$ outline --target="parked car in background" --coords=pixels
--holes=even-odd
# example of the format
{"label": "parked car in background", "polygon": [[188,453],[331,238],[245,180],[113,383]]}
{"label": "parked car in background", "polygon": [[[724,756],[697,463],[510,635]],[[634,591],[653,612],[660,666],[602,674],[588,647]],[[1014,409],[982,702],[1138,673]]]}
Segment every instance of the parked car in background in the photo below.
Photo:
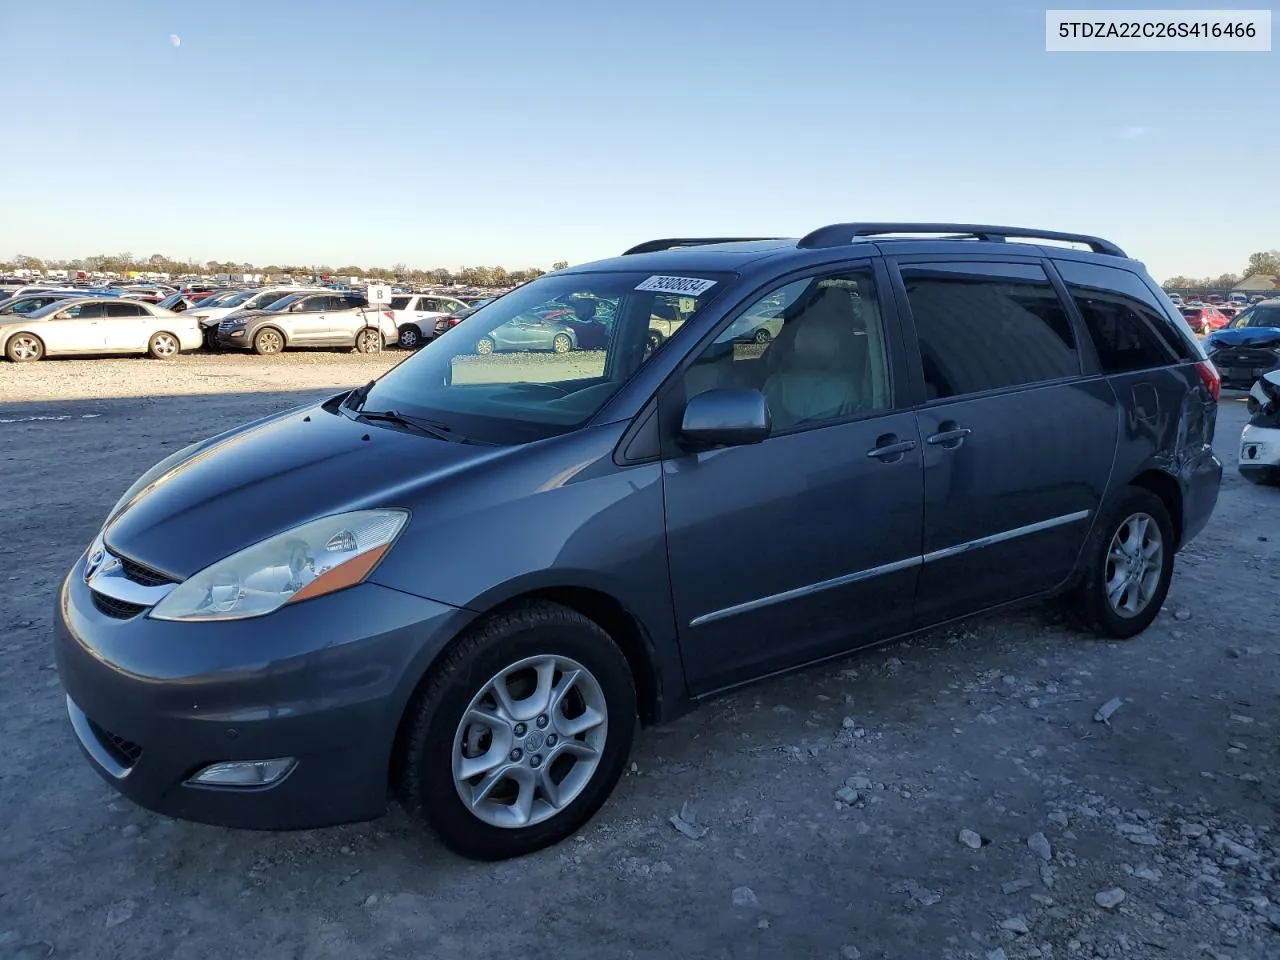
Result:
{"label": "parked car in background", "polygon": [[1218,369],[1224,384],[1247,389],[1264,374],[1280,366],[1280,298],[1260,302],[1248,308],[1222,329],[1215,331],[1203,343],[1208,356]]}
{"label": "parked car in background", "polygon": [[1206,335],[1226,325],[1229,319],[1216,307],[1210,304],[1185,305],[1179,310],[1192,330],[1201,335]]}
{"label": "parked car in background", "polygon": [[493,302],[495,298],[483,298],[472,302],[467,306],[451,314],[438,318],[435,322],[432,334],[433,338],[441,335],[456,326],[462,321],[483,307]]}
{"label": "parked car in background", "polygon": [[435,324],[438,318],[448,316],[467,308],[467,304],[456,298],[431,294],[394,295],[390,302],[390,308],[393,312],[399,333],[398,337],[399,345],[406,349],[414,349],[429,341],[434,335]]}
{"label": "parked car in background", "polygon": [[237,312],[224,317],[217,325],[217,346],[222,349],[247,349],[261,355],[271,355],[290,348],[317,347],[349,347],[364,353],[379,352],[387,343],[397,341],[398,331],[392,311],[371,309],[364,294],[327,290],[322,292],[292,295],[271,305],[271,309]]}
{"label": "parked car in background", "polygon": [[204,332],[206,346],[214,349],[217,345],[217,329],[220,322],[233,313],[263,310],[289,297],[309,292],[315,292],[317,288],[294,285],[284,285],[255,290],[243,290],[215,304],[206,306],[204,300],[193,312]]}
{"label": "parked car in background", "polygon": [[594,298],[582,298],[572,301],[554,301],[534,306],[476,340],[475,350],[480,356],[495,353],[530,351],[550,351],[561,354],[580,349],[585,350],[603,349],[608,340],[608,327],[602,322],[595,319],[596,304]]}
{"label": "parked car in background", "polygon": [[145,353],[157,359],[174,359],[181,351],[199,348],[201,342],[199,328],[187,314],[175,313],[152,304],[115,297],[84,297],[57,301],[20,318],[0,317],[0,349],[12,362],[32,362],[47,356],[70,354],[99,354]]}
{"label": "parked car in background", "polygon": [[1263,374],[1251,387],[1248,402],[1251,419],[1241,433],[1238,463],[1240,474],[1252,482],[1263,485],[1280,485],[1280,364],[1276,369]]}
{"label": "parked car in background", "polygon": [[0,301],[0,317],[12,315],[26,315],[57,301],[82,297],[83,293],[72,291],[50,291],[19,296]]}

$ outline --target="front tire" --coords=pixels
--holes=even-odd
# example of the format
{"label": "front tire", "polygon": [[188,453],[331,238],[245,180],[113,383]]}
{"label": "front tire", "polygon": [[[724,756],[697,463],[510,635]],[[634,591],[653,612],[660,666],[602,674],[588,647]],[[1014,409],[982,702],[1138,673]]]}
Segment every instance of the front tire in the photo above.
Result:
{"label": "front tire", "polygon": [[261,356],[275,355],[281,352],[284,347],[284,339],[282,334],[276,329],[268,327],[259,330],[253,339],[253,346],[255,353]]}
{"label": "front tire", "polygon": [[160,332],[153,335],[148,343],[148,354],[151,358],[161,360],[171,360],[176,358],[181,351],[181,343],[174,334],[166,332]]}
{"label": "front tire", "polygon": [[492,338],[488,337],[482,337],[476,344],[475,351],[478,355],[485,356],[492,354],[495,349],[495,344]]}
{"label": "front tire", "polygon": [[43,343],[35,334],[20,332],[10,337],[5,350],[6,355],[11,362],[18,363],[34,362],[43,358],[45,351]]}
{"label": "front tire", "polygon": [[561,333],[556,335],[553,339],[552,344],[553,351],[558,354],[568,354],[573,348],[573,342],[568,334]]}
{"label": "front tire", "polygon": [[768,329],[762,327],[756,330],[753,336],[753,341],[758,344],[767,344],[771,339],[771,335]]}
{"label": "front tire", "polygon": [[1099,516],[1086,548],[1086,570],[1072,603],[1073,612],[1082,625],[1103,637],[1127,639],[1145,631],[1158,615],[1168,593],[1174,566],[1175,538],[1172,522],[1164,501],[1147,489],[1130,486]]}
{"label": "front tire", "polygon": [[633,679],[625,656],[605,631],[583,615],[557,604],[542,601],[482,620],[450,651],[410,702],[397,739],[393,784],[396,795],[411,815],[425,821],[449,848],[464,856],[491,861],[524,855],[559,842],[581,828],[603,804],[621,776],[636,729],[637,711]]}

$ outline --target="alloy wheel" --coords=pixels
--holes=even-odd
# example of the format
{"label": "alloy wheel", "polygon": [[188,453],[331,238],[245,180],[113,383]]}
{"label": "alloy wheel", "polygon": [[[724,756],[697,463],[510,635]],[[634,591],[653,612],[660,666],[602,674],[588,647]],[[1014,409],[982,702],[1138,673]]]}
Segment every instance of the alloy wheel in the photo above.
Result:
{"label": "alloy wheel", "polygon": [[474,696],[462,716],[453,741],[453,773],[455,789],[467,809],[484,823],[501,828],[521,828],[538,824],[559,814],[580,796],[599,766],[608,735],[608,709],[601,685],[588,669],[568,657],[548,655],[525,658],[496,673]]}
{"label": "alloy wheel", "polygon": [[1158,592],[1163,574],[1164,544],[1160,528],[1156,521],[1147,513],[1135,513],[1122,522],[1112,539],[1107,553],[1104,586],[1109,605],[1120,617],[1131,618],[1140,615],[1147,607]]}

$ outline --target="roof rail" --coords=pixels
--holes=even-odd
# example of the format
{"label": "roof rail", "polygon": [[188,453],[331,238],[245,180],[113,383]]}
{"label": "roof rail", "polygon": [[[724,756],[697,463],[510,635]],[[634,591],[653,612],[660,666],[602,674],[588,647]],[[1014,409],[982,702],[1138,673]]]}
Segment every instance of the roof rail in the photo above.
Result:
{"label": "roof rail", "polygon": [[1014,227],[987,225],[942,223],[850,222],[827,225],[812,231],[799,241],[798,246],[807,249],[831,247],[846,244],[858,237],[871,237],[889,234],[953,234],[947,239],[977,239],[1002,243],[1009,238],[1051,240],[1086,244],[1093,252],[1124,258],[1128,258],[1123,250],[1110,241],[1089,235]]}
{"label": "roof rail", "polygon": [[714,238],[675,238],[661,239],[644,242],[624,251],[623,256],[644,253],[661,251],[675,248],[734,242],[747,242],[780,239],[776,237],[716,237]]}

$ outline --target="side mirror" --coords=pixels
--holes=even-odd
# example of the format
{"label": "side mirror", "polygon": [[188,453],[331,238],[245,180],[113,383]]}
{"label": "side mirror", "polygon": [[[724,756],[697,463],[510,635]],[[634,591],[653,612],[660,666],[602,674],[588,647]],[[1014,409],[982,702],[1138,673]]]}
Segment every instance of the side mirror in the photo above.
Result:
{"label": "side mirror", "polygon": [[712,446],[732,446],[758,443],[766,439],[771,431],[771,418],[766,399],[761,391],[751,388],[711,389],[695,396],[686,403],[681,426],[681,437],[696,444]]}

